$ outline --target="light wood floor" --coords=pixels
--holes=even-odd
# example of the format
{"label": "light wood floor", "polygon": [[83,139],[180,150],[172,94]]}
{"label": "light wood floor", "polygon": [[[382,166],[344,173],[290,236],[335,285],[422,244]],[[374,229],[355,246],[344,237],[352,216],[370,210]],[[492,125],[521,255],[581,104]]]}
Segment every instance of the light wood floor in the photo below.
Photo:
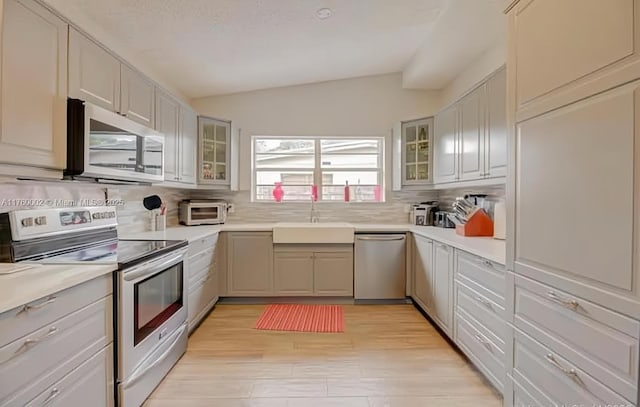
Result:
{"label": "light wood floor", "polygon": [[269,407],[421,407],[432,406],[461,407],[498,407],[503,404],[501,398],[472,366],[443,339],[412,305],[345,305],[346,330],[344,334],[324,334],[259,331],[252,328],[264,306],[246,305],[219,305],[190,338],[187,352],[147,401],[144,407],[246,407],[250,406]]}

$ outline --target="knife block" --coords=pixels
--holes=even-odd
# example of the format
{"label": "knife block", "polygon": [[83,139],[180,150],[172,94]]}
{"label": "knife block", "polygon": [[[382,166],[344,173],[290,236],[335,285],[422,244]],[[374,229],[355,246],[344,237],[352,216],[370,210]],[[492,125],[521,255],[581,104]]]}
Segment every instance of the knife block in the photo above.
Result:
{"label": "knife block", "polygon": [[456,226],[456,234],[463,236],[493,236],[494,230],[494,223],[484,210],[478,208],[471,216],[465,224],[459,225]]}

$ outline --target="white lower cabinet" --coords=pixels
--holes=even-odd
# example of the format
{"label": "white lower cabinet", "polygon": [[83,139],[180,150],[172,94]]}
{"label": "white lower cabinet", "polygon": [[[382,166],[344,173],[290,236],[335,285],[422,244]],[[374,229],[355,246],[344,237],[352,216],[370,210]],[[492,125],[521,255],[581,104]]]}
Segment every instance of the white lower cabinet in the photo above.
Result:
{"label": "white lower cabinet", "polygon": [[110,344],[53,385],[48,388],[25,406],[30,407],[38,407],[42,406],[55,407],[88,406],[95,407],[110,407],[114,405],[114,382],[113,359],[113,344]]}
{"label": "white lower cabinet", "polygon": [[217,249],[219,234],[214,234],[189,243],[188,260],[188,318],[189,332],[193,331],[212,308],[218,300],[218,284]]}
{"label": "white lower cabinet", "polygon": [[113,311],[112,276],[108,275],[90,281],[0,314],[0,390],[0,406],[74,406],[78,405],[113,406],[114,388],[113,361]]}
{"label": "white lower cabinet", "polygon": [[413,261],[414,271],[414,279],[412,287],[413,289],[412,296],[414,300],[425,312],[430,313],[432,304],[432,291],[433,247],[433,241],[420,236],[414,235],[415,246],[413,251],[414,257]]}
{"label": "white lower cabinet", "polygon": [[276,246],[274,256],[274,294],[280,296],[353,296],[353,246],[343,247],[338,246],[332,247],[315,246],[304,247],[296,247],[299,245],[287,245],[283,247]]}
{"label": "white lower cabinet", "polygon": [[228,232],[227,237],[227,296],[231,297],[238,296],[268,296],[273,295],[273,245],[272,232]]}
{"label": "white lower cabinet", "polygon": [[433,264],[433,316],[435,320],[446,333],[451,336],[453,335],[453,311],[454,307],[453,300],[453,248],[441,243],[434,243]]}

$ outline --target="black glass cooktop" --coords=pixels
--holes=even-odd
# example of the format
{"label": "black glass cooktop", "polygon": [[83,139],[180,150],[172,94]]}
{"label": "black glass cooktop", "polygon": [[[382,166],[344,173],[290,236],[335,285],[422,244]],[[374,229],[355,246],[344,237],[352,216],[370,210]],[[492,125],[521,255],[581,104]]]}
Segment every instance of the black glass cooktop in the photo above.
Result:
{"label": "black glass cooktop", "polygon": [[104,264],[109,263],[117,263],[121,267],[129,266],[183,246],[187,246],[187,241],[165,240],[157,240],[153,241],[139,240],[119,240],[116,242],[111,242],[61,254],[43,259],[42,262],[47,263],[66,263],[91,262]]}

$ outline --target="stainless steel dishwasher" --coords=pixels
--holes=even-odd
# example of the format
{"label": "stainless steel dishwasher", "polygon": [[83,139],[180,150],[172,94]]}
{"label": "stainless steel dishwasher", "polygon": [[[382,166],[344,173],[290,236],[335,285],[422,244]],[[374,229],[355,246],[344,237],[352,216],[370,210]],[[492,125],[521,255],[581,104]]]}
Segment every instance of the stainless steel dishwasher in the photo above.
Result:
{"label": "stainless steel dishwasher", "polygon": [[355,238],[355,268],[354,295],[355,299],[379,300],[390,299],[405,299],[406,275],[406,234],[357,234]]}

